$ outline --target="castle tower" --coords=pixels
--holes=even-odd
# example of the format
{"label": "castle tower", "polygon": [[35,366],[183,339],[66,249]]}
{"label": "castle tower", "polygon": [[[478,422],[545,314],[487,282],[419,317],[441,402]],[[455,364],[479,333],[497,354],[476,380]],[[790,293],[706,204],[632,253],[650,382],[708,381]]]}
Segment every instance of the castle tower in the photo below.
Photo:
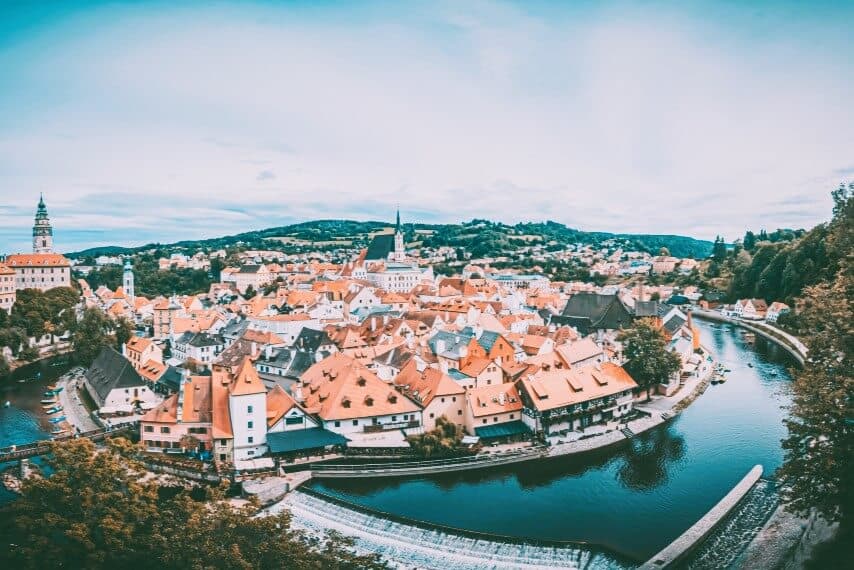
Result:
{"label": "castle tower", "polygon": [[394,251],[390,257],[394,261],[403,261],[405,258],[404,239],[400,219],[400,213],[398,208],[396,218],[396,222],[394,240]]}
{"label": "castle tower", "polygon": [[53,233],[43,196],[40,196],[33,228],[33,253],[53,253]]}
{"label": "castle tower", "polygon": [[129,257],[125,262],[123,273],[123,288],[125,293],[131,302],[132,304],[135,298],[134,285],[134,276],[132,267]]}

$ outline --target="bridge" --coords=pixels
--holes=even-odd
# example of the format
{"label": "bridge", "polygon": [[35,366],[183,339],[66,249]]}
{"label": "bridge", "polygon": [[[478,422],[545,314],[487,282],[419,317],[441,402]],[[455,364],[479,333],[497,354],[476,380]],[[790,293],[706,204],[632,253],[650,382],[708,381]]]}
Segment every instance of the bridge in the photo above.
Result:
{"label": "bridge", "polygon": [[9,446],[0,448],[0,463],[30,458],[50,453],[52,442],[60,442],[74,439],[85,438],[95,442],[102,441],[110,437],[132,434],[137,428],[136,423],[129,423],[117,427],[101,428],[77,434],[71,434],[50,439],[40,440],[26,444]]}

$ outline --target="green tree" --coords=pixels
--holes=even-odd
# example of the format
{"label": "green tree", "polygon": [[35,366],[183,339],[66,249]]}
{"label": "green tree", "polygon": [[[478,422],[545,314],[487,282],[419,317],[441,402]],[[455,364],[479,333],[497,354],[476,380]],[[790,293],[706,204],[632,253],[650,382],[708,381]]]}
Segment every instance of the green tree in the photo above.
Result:
{"label": "green tree", "polygon": [[641,389],[646,390],[648,401],[653,386],[665,382],[681,369],[681,360],[677,354],[667,350],[667,341],[663,332],[652,319],[639,319],[634,323],[633,327],[622,332],[618,338],[623,344],[623,354],[628,359],[624,367]]}
{"label": "green tree", "polygon": [[73,346],[76,358],[81,364],[90,365],[103,347],[109,344],[108,333],[112,327],[109,319],[99,308],[92,307],[85,309],[83,316],[78,324],[73,336]]}
{"label": "green tree", "polygon": [[413,451],[422,457],[429,458],[444,457],[466,453],[466,449],[461,444],[464,433],[462,427],[448,420],[444,415],[437,419],[435,428],[428,432],[407,437]]}
{"label": "green tree", "polygon": [[713,247],[712,257],[718,264],[722,264],[726,260],[727,254],[726,245],[724,239],[720,236],[716,236]]}
{"label": "green tree", "polygon": [[133,334],[133,325],[126,317],[120,317],[113,322],[113,331],[115,339],[116,349],[121,352],[122,346],[130,340]]}
{"label": "green tree", "polygon": [[659,250],[658,255],[661,256],[667,256],[669,257],[671,255],[669,249],[666,247],[661,247]]}
{"label": "green tree", "polygon": [[243,295],[244,298],[248,300],[252,298],[257,294],[252,284],[248,285]]}
{"label": "green tree", "polygon": [[0,380],[3,380],[10,375],[11,371],[11,367],[9,363],[4,354],[0,353]]}
{"label": "green tree", "polygon": [[0,514],[0,535],[5,543],[0,550],[0,564],[7,568],[84,568],[96,570],[115,568],[154,568],[175,569],[198,568],[239,569],[253,568],[336,569],[385,568],[378,555],[358,556],[351,551],[351,543],[336,535],[315,539],[292,529],[288,512],[257,518],[257,506],[233,507],[225,498],[223,491],[215,488],[208,491],[207,501],[195,500],[188,491],[167,492],[145,477],[145,468],[134,459],[138,449],[124,439],[111,440],[106,450],[97,452],[94,444],[84,439],[53,444],[52,454],[47,459],[51,475],[45,478],[28,478],[23,486],[21,497],[5,506]]}
{"label": "green tree", "polygon": [[755,234],[751,231],[747,231],[744,237],[743,242],[744,248],[749,251],[751,251],[755,248],[757,241]]}

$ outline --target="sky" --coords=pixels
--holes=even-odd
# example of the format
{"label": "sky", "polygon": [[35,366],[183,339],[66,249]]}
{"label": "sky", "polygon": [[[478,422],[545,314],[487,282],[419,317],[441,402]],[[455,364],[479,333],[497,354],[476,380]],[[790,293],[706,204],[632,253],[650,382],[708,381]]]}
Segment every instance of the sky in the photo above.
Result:
{"label": "sky", "polygon": [[0,2],[0,252],[28,251],[34,207],[44,192],[59,250],[205,238],[320,218],[392,220],[399,205],[404,222],[453,222],[482,217],[506,222],[554,220],[583,230],[738,238],[748,229],[808,228],[830,217],[830,190],[854,176],[854,42],[850,42],[853,2],[485,2],[23,2]]}

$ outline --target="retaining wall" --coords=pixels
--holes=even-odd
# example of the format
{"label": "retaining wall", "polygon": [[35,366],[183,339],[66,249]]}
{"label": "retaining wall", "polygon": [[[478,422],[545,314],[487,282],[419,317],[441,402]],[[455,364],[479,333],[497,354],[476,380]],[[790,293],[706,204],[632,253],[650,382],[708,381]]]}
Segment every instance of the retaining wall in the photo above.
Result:
{"label": "retaining wall", "polygon": [[726,516],[745,496],[761,477],[763,470],[762,465],[755,465],[738,484],[705,515],[669,545],[662,550],[641,566],[641,570],[652,570],[669,567],[681,560],[697,546]]}

